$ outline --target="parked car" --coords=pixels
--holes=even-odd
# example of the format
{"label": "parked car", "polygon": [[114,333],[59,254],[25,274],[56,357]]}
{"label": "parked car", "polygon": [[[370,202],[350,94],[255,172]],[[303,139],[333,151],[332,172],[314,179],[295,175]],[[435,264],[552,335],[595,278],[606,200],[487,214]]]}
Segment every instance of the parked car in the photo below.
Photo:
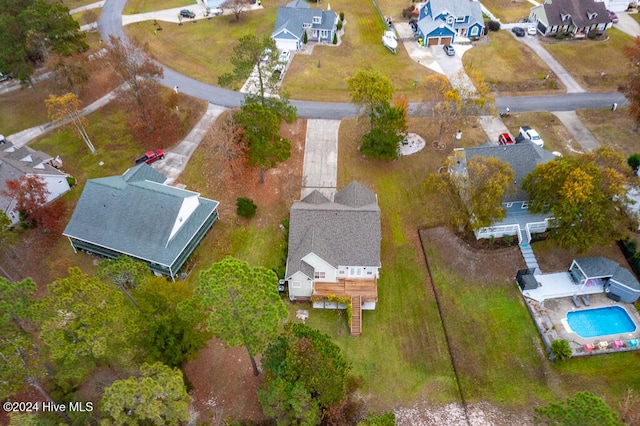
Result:
{"label": "parked car", "polygon": [[529,140],[540,147],[544,147],[544,142],[536,130],[528,126],[522,126],[519,130],[519,135],[525,139]]}
{"label": "parked car", "polygon": [[615,24],[619,22],[619,19],[617,15],[613,11],[607,10],[610,22],[611,22]]}
{"label": "parked car", "polygon": [[455,51],[453,47],[453,46],[447,44],[443,46],[443,50],[444,50],[447,56],[455,56]]}
{"label": "parked car", "polygon": [[190,19],[194,19],[196,16],[197,15],[193,12],[187,9],[183,9],[179,11],[180,16],[185,17]]}
{"label": "parked car", "polygon": [[524,37],[525,35],[525,30],[521,27],[513,27],[511,31],[518,37]]}
{"label": "parked car", "polygon": [[161,159],[164,159],[165,155],[163,150],[161,149],[155,149],[157,150],[147,152],[142,156],[136,159],[135,162],[136,165],[143,164],[141,163],[151,164]]}
{"label": "parked car", "polygon": [[515,143],[510,134],[508,133],[503,133],[499,135],[498,141],[500,145],[511,145]]}
{"label": "parked car", "polygon": [[285,64],[289,62],[291,56],[291,52],[288,50],[283,50],[280,55],[278,61],[278,62],[285,63]]}
{"label": "parked car", "polygon": [[531,25],[527,27],[527,34],[530,35],[535,36],[537,34],[537,30],[535,25]]}
{"label": "parked car", "polygon": [[272,52],[273,51],[269,48],[266,48],[263,52],[263,53],[260,59],[261,62],[267,62],[271,56]]}

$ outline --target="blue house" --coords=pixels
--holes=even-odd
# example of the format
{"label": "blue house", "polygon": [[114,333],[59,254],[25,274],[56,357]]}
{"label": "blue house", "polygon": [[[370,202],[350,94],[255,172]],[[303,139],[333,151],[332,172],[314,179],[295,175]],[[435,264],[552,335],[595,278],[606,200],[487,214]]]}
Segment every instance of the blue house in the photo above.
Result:
{"label": "blue house", "polygon": [[424,46],[451,44],[456,42],[456,37],[459,36],[475,39],[480,38],[484,32],[484,22],[480,4],[478,1],[466,0],[428,0],[420,10],[417,26],[417,32],[421,39]]}
{"label": "blue house", "polygon": [[301,49],[304,39],[304,34],[307,33],[307,40],[311,41],[331,43],[336,32],[338,16],[335,12],[329,10],[315,9],[310,9],[308,2],[297,0],[290,3],[285,7],[279,7],[274,30],[271,36],[275,41],[277,49],[295,51]]}

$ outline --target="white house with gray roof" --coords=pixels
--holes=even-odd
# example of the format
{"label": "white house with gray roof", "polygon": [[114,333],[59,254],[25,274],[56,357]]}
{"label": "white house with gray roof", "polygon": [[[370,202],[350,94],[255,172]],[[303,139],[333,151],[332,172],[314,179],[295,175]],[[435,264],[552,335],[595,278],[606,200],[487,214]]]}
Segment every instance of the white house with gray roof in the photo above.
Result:
{"label": "white house with gray roof", "polygon": [[37,176],[43,180],[48,192],[46,201],[49,202],[57,198],[70,190],[70,186],[67,180],[67,175],[53,166],[62,163],[56,163],[51,156],[43,152],[34,150],[26,146],[17,147],[3,139],[4,142],[0,142],[0,212],[5,212],[13,225],[19,221],[19,213],[15,210],[16,206],[15,200],[8,196],[3,194],[7,189],[7,181],[16,180],[27,177]]}
{"label": "white house with gray roof", "polygon": [[308,41],[324,42],[331,43],[335,34],[338,21],[338,15],[334,12],[329,10],[315,9],[311,9],[308,2],[298,0],[290,3],[285,7],[279,7],[277,15],[274,30],[271,36],[275,41],[277,49],[297,51],[302,47],[304,39],[304,33],[306,32]]}
{"label": "white house with gray roof", "polygon": [[475,232],[476,238],[498,238],[508,235],[517,236],[520,242],[529,243],[532,233],[540,233],[546,231],[552,215],[531,214],[528,210],[528,195],[521,187],[523,179],[533,171],[538,165],[551,161],[556,158],[552,153],[528,141],[524,141],[513,145],[495,145],[487,143],[476,147],[455,149],[449,161],[449,174],[461,174],[465,179],[469,178],[467,170],[467,162],[475,157],[497,158],[507,163],[515,173],[514,191],[503,198],[503,204],[507,214],[505,219]]}
{"label": "white house with gray roof", "polygon": [[333,202],[316,190],[301,200],[294,202],[290,212],[290,220],[288,254],[286,271],[290,300],[313,300],[315,308],[339,308],[341,304],[332,300],[332,296],[351,299],[353,314],[351,328],[352,335],[360,335],[360,309],[374,310],[378,299],[377,282],[381,265],[380,256],[381,229],[379,208],[376,194],[358,182],[354,181],[336,193]]}
{"label": "white house with gray roof", "polygon": [[144,262],[155,272],[174,278],[194,250],[218,218],[218,202],[201,197],[198,193],[163,184],[167,178],[146,164],[142,164],[128,170],[123,175],[88,180],[72,216],[63,234],[68,237],[74,251],[85,251],[110,258],[126,255],[136,260]]}

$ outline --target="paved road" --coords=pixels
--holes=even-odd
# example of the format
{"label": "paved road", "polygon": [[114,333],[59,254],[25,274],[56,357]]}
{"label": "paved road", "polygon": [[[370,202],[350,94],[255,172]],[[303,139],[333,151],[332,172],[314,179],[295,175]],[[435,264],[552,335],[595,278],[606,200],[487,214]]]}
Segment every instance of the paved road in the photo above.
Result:
{"label": "paved road", "polygon": [[[584,108],[597,108],[608,107],[615,102],[620,106],[626,105],[626,100],[621,93],[572,93],[568,94],[541,96],[509,97],[496,98],[496,105],[500,111],[508,106],[513,112],[536,111],[566,111]],[[234,107],[239,106],[244,98],[243,94],[203,83],[183,75],[169,68],[164,67],[164,77],[161,83],[171,88],[178,86],[183,93],[203,99],[213,104],[228,107]],[[357,111],[354,105],[343,103],[328,103],[292,100],[292,104],[297,108],[299,117],[325,119],[338,119],[356,116]],[[108,40],[109,36],[125,37],[122,25],[122,12],[127,0],[109,0],[104,6],[99,22],[99,28],[103,39]],[[410,105],[412,113],[417,112],[419,104],[414,103]]]}

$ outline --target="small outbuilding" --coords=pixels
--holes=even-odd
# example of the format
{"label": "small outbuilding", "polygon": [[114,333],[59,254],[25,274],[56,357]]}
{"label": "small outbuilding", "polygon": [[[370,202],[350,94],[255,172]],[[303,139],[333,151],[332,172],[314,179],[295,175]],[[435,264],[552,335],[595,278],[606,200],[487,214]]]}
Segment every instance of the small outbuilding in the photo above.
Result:
{"label": "small outbuilding", "polygon": [[601,257],[588,257],[574,260],[569,270],[571,277],[575,283],[585,287],[597,285],[602,285],[604,290],[612,299],[621,301],[627,303],[636,303],[640,295],[640,284],[637,279],[628,269],[624,268],[614,261]]}

